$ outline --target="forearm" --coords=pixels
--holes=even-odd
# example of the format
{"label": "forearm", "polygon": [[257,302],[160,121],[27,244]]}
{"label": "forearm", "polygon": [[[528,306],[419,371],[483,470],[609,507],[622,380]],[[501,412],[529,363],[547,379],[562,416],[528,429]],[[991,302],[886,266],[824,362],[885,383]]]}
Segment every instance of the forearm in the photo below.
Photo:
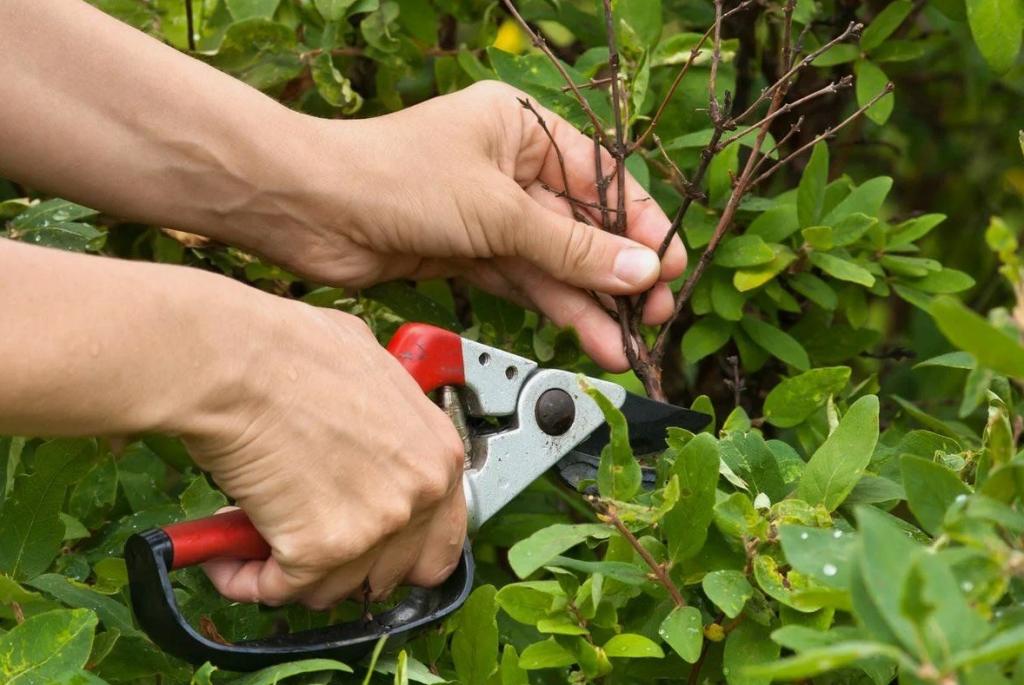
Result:
{"label": "forearm", "polygon": [[4,330],[0,340],[0,434],[59,435],[128,435],[141,432],[199,433],[227,412],[225,388],[240,389],[252,360],[246,354],[262,337],[254,333],[267,308],[253,305],[244,286],[199,270],[72,254],[0,239],[0,308],[4,313]]}
{"label": "forearm", "polygon": [[5,86],[0,108],[0,174],[121,217],[200,233],[261,252],[291,228],[289,222],[300,221],[301,203],[293,197],[304,184],[303,175],[315,172],[316,143],[310,118],[291,111],[239,81],[150,38],[78,0],[6,0],[0,4],[0,81]]}

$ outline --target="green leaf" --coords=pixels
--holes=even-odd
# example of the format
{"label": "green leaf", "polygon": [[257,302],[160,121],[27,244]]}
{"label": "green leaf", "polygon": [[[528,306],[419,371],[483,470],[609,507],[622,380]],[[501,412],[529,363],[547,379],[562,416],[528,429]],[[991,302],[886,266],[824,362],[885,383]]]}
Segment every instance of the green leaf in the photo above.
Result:
{"label": "green leaf", "polygon": [[224,494],[210,485],[205,475],[198,474],[180,495],[180,503],[187,519],[193,519],[205,517],[212,515],[219,509],[229,503]]}
{"label": "green leaf", "polygon": [[6,502],[0,517],[0,570],[18,579],[30,578],[38,575],[47,569],[59,552],[64,534],[64,526],[59,517],[68,485],[88,470],[96,456],[96,444],[93,440],[61,439],[47,442],[36,450],[33,471],[17,479],[10,499]]}
{"label": "green leaf", "polygon": [[807,272],[800,272],[789,277],[788,283],[791,288],[824,309],[833,310],[838,306],[838,298],[835,292],[829,284],[814,274]]}
{"label": "green leaf", "polygon": [[323,18],[329,21],[338,21],[344,18],[349,7],[354,4],[356,0],[314,0],[317,9]]}
{"label": "green leaf", "polygon": [[311,74],[318,91],[327,103],[340,109],[343,114],[352,114],[356,112],[362,107],[363,97],[353,90],[351,82],[336,68],[329,52],[323,52],[314,59],[311,65]]}
{"label": "green leaf", "polygon": [[877,397],[869,394],[854,403],[840,421],[838,426],[809,460],[797,490],[798,497],[812,504],[823,504],[830,512],[840,505],[856,484],[872,456],[879,433],[878,420],[879,406]]}
{"label": "green leaf", "polygon": [[910,455],[904,455],[901,460],[900,467],[908,505],[923,529],[934,535],[938,535],[946,511],[958,496],[970,494],[970,490],[953,471],[933,461]]}
{"label": "green leaf", "polygon": [[396,38],[397,29],[396,23],[400,9],[398,4],[389,0],[385,0],[376,11],[367,14],[360,24],[360,29],[363,37],[370,46],[384,53],[392,53],[397,51],[402,43]]}
{"label": "green leaf", "polygon": [[619,21],[625,31],[639,42],[639,47],[653,47],[657,44],[662,32],[662,8],[660,0],[618,0],[614,4],[614,15]]}
{"label": "green leaf", "polygon": [[863,51],[870,52],[882,44],[899,26],[907,17],[913,6],[910,0],[895,0],[884,8],[863,31],[860,41],[860,46]]}
{"label": "green leaf", "polygon": [[43,228],[57,224],[61,224],[95,216],[97,211],[81,205],[61,199],[52,199],[31,206],[17,215],[11,223],[14,228],[23,229]]}
{"label": "green leaf", "polygon": [[527,670],[532,670],[548,668],[562,668],[574,664],[576,660],[573,654],[560,645],[553,637],[545,641],[531,644],[525,648],[519,658],[518,667]]}
{"label": "green leaf", "polygon": [[[855,90],[858,105],[863,107],[873,98],[884,90],[889,82],[889,78],[882,69],[870,61],[862,59],[855,62],[854,71],[856,78]],[[881,125],[885,123],[891,115],[894,104],[894,94],[890,92],[879,99],[865,112],[866,116],[877,124]]]}
{"label": "green leaf", "polygon": [[66,605],[76,608],[87,609],[94,613],[107,629],[115,629],[124,635],[141,636],[141,632],[134,628],[131,613],[127,607],[120,602],[94,591],[88,587],[71,581],[59,574],[50,573],[41,575],[27,582],[26,584],[44,592]]}
{"label": "green leaf", "polygon": [[[484,327],[491,330],[497,341],[509,343],[517,338],[525,322],[525,312],[522,308],[506,300],[476,288],[472,288],[469,293],[469,297],[475,319]],[[453,314],[449,315],[457,322]]]}
{"label": "green leaf", "polygon": [[519,656],[514,646],[506,644],[503,649],[501,661],[499,666],[500,680],[500,685],[530,685],[528,675],[519,665]]}
{"label": "green leaf", "polygon": [[724,435],[719,444],[722,461],[733,471],[741,476],[754,493],[767,495],[771,501],[777,501],[783,498],[789,490],[782,475],[780,461],[759,433],[748,430],[729,430],[723,429]]}
{"label": "green leaf", "polygon": [[976,45],[990,67],[997,73],[1007,72],[1016,62],[1021,48],[1022,34],[1024,30],[1024,14],[1018,0],[966,0],[967,18]]}
{"label": "green leaf", "polygon": [[680,498],[664,518],[662,523],[668,543],[669,556],[674,561],[680,561],[695,555],[704,546],[708,528],[713,516],[716,486],[718,481],[720,457],[717,438],[708,433],[700,433],[680,448],[671,436],[668,443],[676,452],[676,459],[672,467],[672,474],[678,477],[680,488]]}
{"label": "green leaf", "polygon": [[815,59],[812,63],[815,67],[827,67],[834,66],[854,61],[860,57],[861,52],[857,45],[846,43],[839,43],[828,50]]}
{"label": "green leaf", "polygon": [[887,195],[893,184],[892,177],[881,176],[869,180],[854,189],[822,218],[821,223],[825,225],[835,225],[850,214],[860,213],[872,217],[877,216]]}
{"label": "green leaf", "polygon": [[554,557],[589,538],[606,539],[612,535],[612,530],[601,524],[557,524],[543,529],[512,546],[508,553],[508,561],[514,572],[521,578],[525,578],[541,567],[545,565]]}
{"label": "green leaf", "polygon": [[997,372],[1016,379],[1024,379],[1024,349],[1018,341],[993,326],[987,321],[951,297],[939,296],[933,300],[929,311],[941,331],[955,346],[971,354],[979,364]]}
{"label": "green leaf", "polygon": [[809,368],[810,362],[806,352],[797,340],[782,330],[766,322],[746,315],[740,323],[741,327],[753,340],[756,344],[780,360],[804,372]]}
{"label": "green leaf", "polygon": [[770,680],[800,680],[837,670],[861,660],[880,656],[892,659],[898,659],[901,652],[891,646],[875,642],[851,641],[830,646],[807,650],[793,656],[767,664],[748,667],[746,673],[752,677],[758,677]]}
{"label": "green leaf", "polygon": [[255,17],[231,24],[225,33],[217,52],[210,60],[213,65],[240,78],[253,87],[265,90],[279,86],[296,77],[303,70],[303,64],[297,53],[297,41],[294,30],[285,25],[263,17]]}
{"label": "green leaf", "polygon": [[906,282],[917,289],[928,293],[941,294],[951,294],[967,290],[975,285],[975,281],[970,275],[954,269],[942,268],[937,271],[933,271],[921,278]]}
{"label": "green leaf", "polygon": [[749,234],[734,237],[723,242],[715,253],[714,264],[729,268],[739,268],[760,265],[771,261],[775,255],[773,250],[764,241],[760,236]]}
{"label": "green leaf", "polygon": [[778,243],[784,240],[797,231],[801,226],[798,216],[798,211],[796,205],[787,204],[774,207],[760,214],[749,226],[745,235],[759,235],[766,243]]}
{"label": "green leaf", "polygon": [[987,640],[982,646],[960,652],[953,656],[952,663],[953,668],[963,668],[989,662],[1002,661],[1020,657],[1024,652],[1024,625],[1019,625],[999,632]]}
{"label": "green leaf", "polygon": [[486,585],[476,588],[458,613],[457,626],[452,637],[451,654],[459,681],[465,685],[486,685],[498,659],[498,629],[496,621],[497,605],[495,601],[496,589],[491,585]]}
{"label": "green leaf", "polygon": [[829,397],[838,394],[848,383],[851,372],[849,367],[838,366],[812,369],[796,376],[785,379],[771,390],[765,400],[763,411],[766,420],[776,426],[785,428],[796,426],[805,420],[827,401]]}
{"label": "green leaf", "polygon": [[828,145],[822,141],[815,145],[809,161],[802,174],[797,193],[797,211],[800,227],[813,226],[821,216],[826,186],[828,181],[829,161]]}
{"label": "green leaf", "polygon": [[829,253],[817,252],[810,252],[808,258],[812,264],[831,276],[840,280],[856,283],[868,287],[874,286],[875,280],[874,276],[864,268],[853,262]]}
{"label": "green leaf", "polygon": [[779,527],[779,538],[788,563],[796,570],[826,585],[845,590],[849,585],[849,575],[854,558],[856,535],[837,529],[825,529],[789,524]]}
{"label": "green leaf", "polygon": [[711,301],[713,310],[720,318],[730,321],[739,321],[743,315],[743,310],[747,300],[747,296],[737,291],[732,282],[731,274],[728,270],[715,268],[711,270],[710,276],[711,288]]}
{"label": "green leaf", "polygon": [[928,234],[933,228],[946,219],[946,214],[926,214],[906,221],[894,227],[887,239],[888,246],[902,246],[909,245]]}
{"label": "green leaf", "polygon": [[733,283],[738,291],[745,292],[761,286],[772,280],[796,259],[796,255],[787,247],[783,245],[772,245],[775,256],[772,261],[760,266],[737,270],[734,275]]}
{"label": "green leaf", "polygon": [[891,39],[872,52],[871,56],[874,63],[904,62],[916,60],[930,53],[937,45],[936,41],[926,38],[922,40],[913,40]]}
{"label": "green leaf", "polygon": [[956,351],[936,356],[916,364],[913,368],[931,367],[931,366],[948,368],[965,369],[969,370],[974,369],[977,363],[973,356],[968,353],[960,351]]}
{"label": "green leaf", "polygon": [[496,595],[495,600],[498,606],[516,621],[526,624],[534,624],[548,616],[556,599],[564,596],[564,592],[557,581],[548,580],[546,581],[532,581],[509,584],[499,589]]}
{"label": "green leaf", "polygon": [[848,215],[837,221],[833,229],[833,242],[834,246],[839,247],[849,246],[857,241],[868,231],[877,224],[877,219],[862,213],[857,212]]}
{"label": "green leaf", "polygon": [[[612,561],[584,561],[560,556],[551,559],[549,566],[553,566],[592,574],[598,573],[604,576],[629,585],[641,585],[649,581],[648,580],[645,570],[631,563]],[[625,518],[623,513],[620,508],[620,517]]]}
{"label": "green leaf", "polygon": [[405,283],[394,281],[379,284],[363,290],[362,295],[382,304],[405,320],[432,324],[453,331],[460,330],[461,326],[454,314],[437,301]]}
{"label": "green leaf", "polygon": [[285,679],[295,675],[330,671],[337,672],[351,673],[352,669],[344,663],[329,659],[306,659],[268,667],[232,681],[231,685],[275,685]]}
{"label": "green leaf", "polygon": [[597,477],[599,490],[602,496],[623,501],[631,500],[640,489],[642,482],[641,468],[634,456],[629,440],[629,429],[624,415],[596,388],[585,386],[584,390],[598,404],[610,429],[610,441],[602,450]]}
{"label": "green leaf", "polygon": [[34,616],[0,636],[0,680],[7,685],[34,685],[46,683],[62,682],[68,674],[84,667],[89,656],[97,621],[96,616],[92,612],[82,609],[69,610],[56,610]]}
{"label": "green leaf", "polygon": [[717,570],[706,574],[702,580],[702,588],[709,599],[722,610],[727,617],[734,618],[740,615],[746,603],[753,595],[753,589],[743,572],[732,570]]}
{"label": "green leaf", "polygon": [[271,18],[280,3],[280,0],[226,0],[226,4],[233,18],[237,21],[257,17],[262,17]]}
{"label": "green leaf", "polygon": [[692,364],[717,351],[728,342],[733,330],[733,324],[715,316],[705,316],[687,329],[683,336],[682,343],[682,354],[686,363]]}
{"label": "green leaf", "polygon": [[664,653],[660,646],[650,639],[639,634],[622,633],[615,635],[604,644],[603,648],[608,657],[635,658],[664,658]]}
{"label": "green leaf", "polygon": [[723,660],[723,671],[727,685],[768,685],[770,678],[749,674],[749,669],[754,666],[776,662],[780,653],[780,647],[770,639],[769,629],[751,620],[747,620],[740,623],[726,638]]}
{"label": "green leaf", "polygon": [[683,606],[674,608],[662,622],[658,630],[659,634],[665,641],[685,662],[693,664],[699,659],[703,642],[703,624],[700,610],[692,606]]}

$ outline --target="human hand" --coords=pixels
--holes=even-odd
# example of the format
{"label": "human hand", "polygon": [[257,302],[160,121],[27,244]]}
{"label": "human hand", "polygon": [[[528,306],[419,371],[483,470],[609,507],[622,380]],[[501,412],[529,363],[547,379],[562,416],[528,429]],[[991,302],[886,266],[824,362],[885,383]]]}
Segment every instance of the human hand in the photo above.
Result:
{"label": "human hand", "polygon": [[[296,231],[269,256],[306,275],[325,282],[361,286],[390,279],[462,276],[484,289],[546,314],[555,324],[575,326],[586,351],[600,364],[615,371],[628,369],[617,324],[587,290],[614,295],[633,294],[652,288],[643,319],[648,323],[665,322],[673,307],[668,282],[683,273],[687,259],[680,239],[674,238],[659,268],[655,251],[670,229],[670,220],[631,176],[626,180],[627,237],[619,237],[574,220],[569,203],[544,185],[561,190],[563,181],[554,148],[533,115],[516,100],[528,96],[498,82],[482,82],[460,92],[434,99],[394,114],[367,120],[341,122],[309,118],[315,133],[310,135],[324,159],[315,167],[335,172],[309,174],[303,229]],[[535,104],[564,155],[571,196],[588,203],[597,203],[593,142],[556,115]],[[614,170],[612,158],[604,151],[604,173]],[[611,183],[609,204],[615,207],[615,184]],[[582,208],[599,225],[599,212]]]}
{"label": "human hand", "polygon": [[242,507],[273,550],[267,561],[216,560],[203,565],[219,592],[232,600],[278,605],[296,600],[314,609],[324,609],[349,595],[358,594],[367,580],[373,599],[384,597],[400,583],[432,587],[446,579],[458,562],[466,530],[466,514],[462,483],[463,447],[449,418],[425,397],[411,376],[378,343],[362,321],[349,315],[250,292],[261,300],[249,307],[272,331],[248,329],[245,337],[259,336],[259,349],[239,384],[223,389],[221,405],[205,411],[184,440],[195,461]]}

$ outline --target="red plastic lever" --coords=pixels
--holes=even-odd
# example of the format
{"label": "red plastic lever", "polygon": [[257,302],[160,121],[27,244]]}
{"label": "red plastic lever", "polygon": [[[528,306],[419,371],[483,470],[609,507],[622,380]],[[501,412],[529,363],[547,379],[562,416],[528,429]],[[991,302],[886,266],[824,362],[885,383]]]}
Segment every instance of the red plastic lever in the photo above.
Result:
{"label": "red plastic lever", "polygon": [[[200,519],[168,525],[162,528],[171,540],[173,552],[172,569],[178,569],[218,558],[227,558],[241,560],[263,560],[270,556],[272,550],[242,510],[237,510]],[[461,338],[455,333],[426,324],[408,323],[400,327],[386,348],[412,376],[425,393],[446,385],[464,385],[464,374]]]}
{"label": "red plastic lever", "polygon": [[430,392],[444,385],[464,385],[465,379],[461,337],[452,332],[426,324],[408,323],[400,327],[388,344],[387,349],[412,376],[424,392]]}

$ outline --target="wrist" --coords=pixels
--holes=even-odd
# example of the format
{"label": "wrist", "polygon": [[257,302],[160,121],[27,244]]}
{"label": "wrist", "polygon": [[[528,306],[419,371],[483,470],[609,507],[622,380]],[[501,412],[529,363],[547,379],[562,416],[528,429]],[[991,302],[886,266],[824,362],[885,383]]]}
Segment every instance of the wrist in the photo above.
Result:
{"label": "wrist", "polygon": [[232,188],[216,197],[215,203],[204,208],[201,233],[260,255],[277,264],[301,274],[309,274],[308,262],[326,245],[330,245],[351,221],[354,209],[364,195],[366,168],[359,144],[361,122],[320,119],[277,106],[265,119],[264,128],[258,133],[244,130],[224,152],[230,155],[228,168],[238,170],[238,178],[228,175]]}
{"label": "wrist", "polygon": [[148,429],[180,436],[188,440],[200,440],[222,432],[224,426],[242,414],[241,405],[252,402],[262,388],[261,365],[268,350],[273,348],[280,323],[278,298],[218,275],[191,269],[179,269],[179,281],[165,304],[167,317],[188,344],[186,349],[173,353],[173,363],[167,365],[166,388]]}

